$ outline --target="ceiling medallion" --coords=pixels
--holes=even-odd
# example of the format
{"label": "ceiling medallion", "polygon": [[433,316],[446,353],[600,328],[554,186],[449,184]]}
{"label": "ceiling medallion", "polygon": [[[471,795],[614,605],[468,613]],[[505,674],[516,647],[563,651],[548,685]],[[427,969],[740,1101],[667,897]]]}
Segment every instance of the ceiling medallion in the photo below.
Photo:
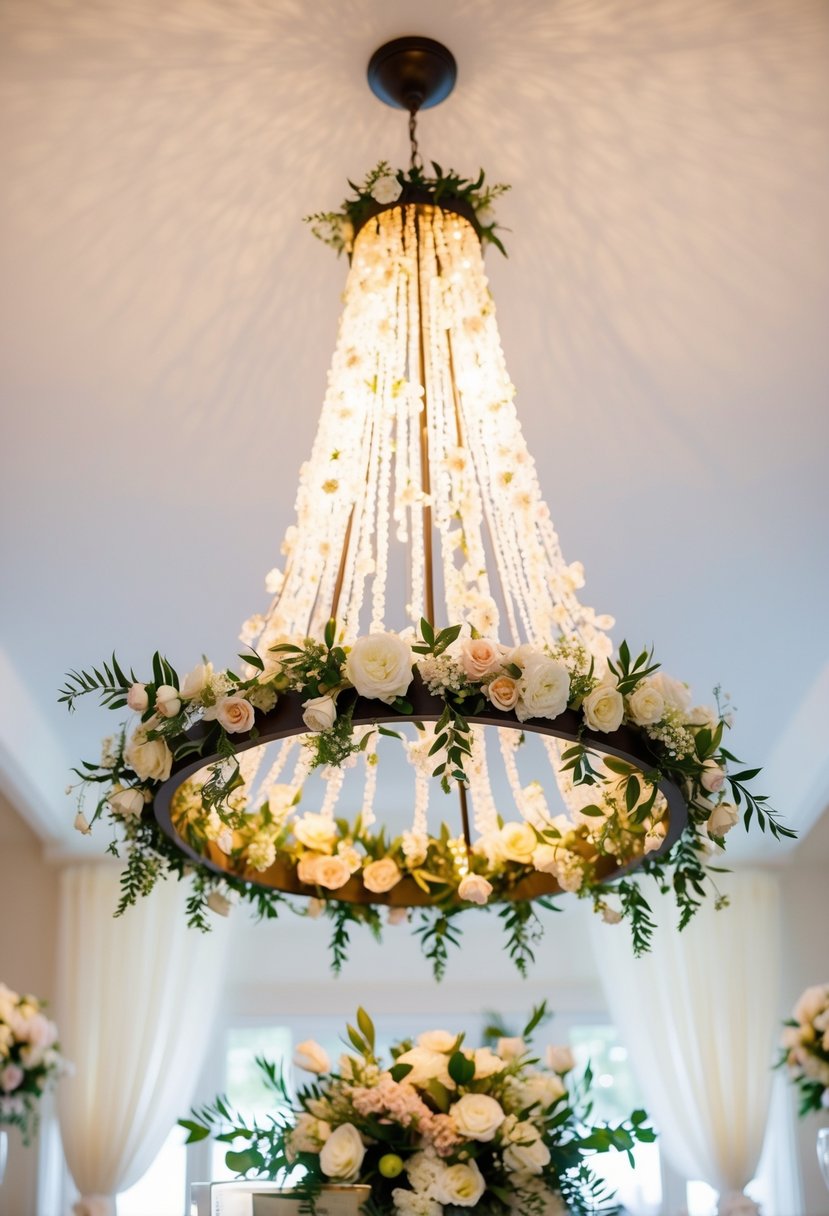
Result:
{"label": "ceiling medallion", "polygon": [[[121,911],[166,872],[192,875],[191,921],[205,924],[205,906],[224,913],[240,897],[271,917],[290,896],[308,897],[302,910],[334,919],[334,965],[345,958],[349,922],[365,922],[379,932],[383,904],[394,922],[415,915],[426,953],[441,974],[460,910],[500,904],[512,958],[525,970],[541,928],[532,906],[566,890],[589,898],[605,920],[631,919],[635,950],[647,949],[652,923],[641,888],[624,877],[638,867],[674,888],[684,925],[711,886],[705,862],[742,813],[775,836],[792,834],[746,785],[758,770],[743,770],[721,742],[729,720],[724,706],[693,706],[688,687],[659,671],[650,654],[611,644],[612,619],[580,603],[583,568],[566,562],[519,424],[484,267],[482,245],[501,245],[492,205],[506,187],[421,164],[416,131],[417,111],[446,97],[456,78],[452,54],[428,39],[402,39],[379,49],[369,64],[370,85],[382,100],[410,110],[411,164],[404,172],[381,162],[338,210],[309,217],[313,232],[351,258],[340,329],[312,454],[300,471],[296,521],[282,540],[283,566],[268,574],[269,608],[245,623],[241,673],[199,665],[183,678],[157,654],[146,677],[125,672],[116,660],[69,676],[62,701],[95,691],[110,709],[131,708],[138,717],[107,742],[100,762],[78,768],[80,798],[93,787],[99,795],[91,821],[108,815],[127,854]],[[80,807],[75,826],[91,830]]]}

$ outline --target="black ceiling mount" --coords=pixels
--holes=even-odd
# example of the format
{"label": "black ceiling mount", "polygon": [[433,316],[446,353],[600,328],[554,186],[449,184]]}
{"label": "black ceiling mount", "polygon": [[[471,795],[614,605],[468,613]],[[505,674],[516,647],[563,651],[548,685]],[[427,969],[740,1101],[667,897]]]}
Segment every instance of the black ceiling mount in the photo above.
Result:
{"label": "black ceiling mount", "polygon": [[442,102],[452,92],[457,76],[457,66],[453,54],[441,43],[425,37],[411,36],[396,39],[378,48],[371,57],[367,71],[369,85],[373,93],[386,104],[412,112],[432,107]]}

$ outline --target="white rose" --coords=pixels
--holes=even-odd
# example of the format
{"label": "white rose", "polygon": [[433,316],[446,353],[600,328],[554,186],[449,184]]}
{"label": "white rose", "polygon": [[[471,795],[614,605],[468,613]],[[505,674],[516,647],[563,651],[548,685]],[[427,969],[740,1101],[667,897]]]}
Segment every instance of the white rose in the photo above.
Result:
{"label": "white rose", "polygon": [[255,715],[253,707],[245,698],[237,695],[230,695],[219,701],[216,707],[216,719],[227,733],[239,733],[249,731],[254,725]]}
{"label": "white rose", "polygon": [[353,1124],[345,1123],[336,1128],[326,1141],[320,1153],[320,1168],[326,1176],[344,1182],[354,1182],[358,1177],[365,1153],[365,1148],[357,1128]]}
{"label": "white rose", "polygon": [[289,1135],[288,1142],[289,1149],[294,1158],[298,1152],[319,1152],[321,1147],[331,1135],[331,1126],[327,1121],[319,1119],[306,1112],[302,1112],[298,1117]]}
{"label": "white rose", "polygon": [[505,859],[524,864],[531,864],[533,855],[538,843],[537,838],[531,826],[525,822],[514,821],[504,825],[500,830],[500,838]]}
{"label": "white rose", "polygon": [[498,670],[503,660],[501,647],[495,642],[484,638],[477,639],[465,638],[460,644],[459,660],[464,673],[472,680],[480,681],[486,676]]}
{"label": "white rose", "polygon": [[379,894],[387,892],[399,882],[402,876],[400,869],[391,858],[387,857],[371,862],[364,866],[362,874],[363,883],[370,892]]}
{"label": "white rose", "polygon": [[463,1137],[481,1142],[491,1141],[504,1120],[505,1114],[499,1102],[485,1094],[468,1093],[462,1096],[449,1110],[449,1114],[458,1133]]}
{"label": "white rose", "polygon": [[640,726],[646,726],[655,724],[663,718],[665,711],[665,703],[663,695],[650,679],[646,678],[639,683],[627,698],[627,705],[629,716],[634,723]]}
{"label": "white rose", "polygon": [[173,718],[180,712],[181,702],[178,690],[173,685],[160,685],[156,691],[155,708],[156,712],[165,718]]}
{"label": "white rose", "polygon": [[482,906],[486,904],[493,890],[492,884],[482,876],[472,873],[467,873],[461,880],[458,886],[458,896],[462,901],[469,902]]}
{"label": "white rose", "polygon": [[729,830],[739,822],[740,813],[737,807],[731,804],[723,802],[714,807],[707,821],[706,826],[710,836],[723,837]]}
{"label": "white rose", "polygon": [[464,1207],[475,1207],[486,1189],[486,1183],[476,1162],[473,1160],[468,1162],[460,1162],[446,1168],[434,1184],[434,1195],[440,1204]]}
{"label": "white rose", "polygon": [[330,1059],[326,1051],[315,1041],[310,1039],[297,1044],[293,1058],[294,1065],[302,1070],[318,1074],[330,1072]]}
{"label": "white rose", "polygon": [[566,667],[561,661],[542,655],[535,655],[526,662],[519,685],[519,698],[516,708],[516,716],[522,721],[534,717],[553,719],[566,709],[570,691],[570,677]]}
{"label": "white rose", "polygon": [[143,713],[148,707],[148,696],[145,685],[141,683],[133,683],[128,690],[126,699],[128,708],[136,712]]}
{"label": "white rose", "polygon": [[419,1045],[397,1056],[396,1063],[409,1064],[412,1068],[405,1078],[405,1083],[417,1086],[425,1086],[431,1079],[435,1079],[448,1088],[456,1088],[449,1075],[446,1056],[440,1052],[427,1050]]}
{"label": "white rose", "polygon": [[347,656],[345,674],[360,696],[377,699],[390,705],[396,697],[405,695],[411,683],[413,658],[410,643],[406,640],[389,633],[374,633],[357,640]]}
{"label": "white rose", "polygon": [[171,751],[163,739],[148,740],[146,727],[141,726],[136,729],[126,746],[124,754],[126,763],[137,775],[142,780],[165,781],[169,778],[173,759]]}
{"label": "white rose", "polygon": [[666,705],[681,711],[687,710],[691,700],[691,694],[687,685],[669,676],[661,670],[648,678],[652,684],[663,696]]}
{"label": "white rose", "polygon": [[446,1167],[440,1159],[430,1153],[421,1151],[416,1153],[405,1162],[405,1170],[412,1188],[417,1192],[425,1194],[431,1190],[444,1172]]}
{"label": "white rose", "polygon": [[478,1048],[474,1050],[475,1076],[476,1080],[484,1079],[504,1070],[507,1063],[488,1048]]}
{"label": "white rose", "polygon": [[485,857],[489,866],[495,868],[505,860],[504,847],[500,832],[500,828],[486,833],[477,839],[473,846],[473,853]]}
{"label": "white rose", "polygon": [[401,196],[402,187],[395,175],[387,174],[378,178],[373,185],[370,192],[373,199],[382,205],[393,203]]}
{"label": "white rose", "polygon": [[497,1048],[497,1053],[503,1060],[510,1061],[518,1058],[526,1052],[526,1045],[522,1037],[502,1037],[498,1039]]}
{"label": "white rose", "polygon": [[420,1034],[417,1039],[417,1045],[429,1051],[444,1053],[449,1053],[454,1049],[458,1036],[445,1030],[440,1029]]}
{"label": "white rose", "polygon": [[515,1086],[515,1090],[520,1108],[528,1109],[539,1107],[545,1110],[565,1094],[566,1090],[558,1076],[554,1073],[528,1071]]}
{"label": "white rose", "polygon": [[504,1165],[511,1171],[538,1175],[549,1162],[551,1157],[550,1151],[542,1139],[539,1131],[532,1122],[525,1121],[516,1124],[511,1133],[511,1143],[504,1149],[503,1156]]}
{"label": "white rose", "polygon": [[133,788],[128,789],[118,788],[111,793],[107,800],[114,813],[125,818],[141,816],[145,804],[143,795],[140,790]]}
{"label": "white rose", "polygon": [[710,706],[696,706],[689,710],[685,715],[685,720],[688,725],[695,728],[706,728],[712,732],[716,730],[719,724],[719,716],[716,710]]}
{"label": "white rose", "polygon": [[292,827],[295,838],[307,848],[315,852],[328,854],[332,852],[337,833],[336,825],[332,819],[317,813],[308,813],[294,821]]}
{"label": "white rose", "polygon": [[297,876],[300,882],[310,885],[316,885],[317,880],[316,877],[318,863],[324,859],[324,855],[317,853],[308,853],[299,858],[297,865]]}
{"label": "white rose", "polygon": [[602,681],[585,698],[582,704],[582,708],[585,720],[590,729],[605,732],[615,731],[621,726],[624,713],[624,701],[615,684],[610,681]]}
{"label": "white rose", "polygon": [[485,688],[486,694],[494,707],[503,712],[508,712],[516,707],[519,696],[519,686],[517,681],[508,675],[501,675],[492,680]]}
{"label": "white rose", "polygon": [[211,663],[199,663],[186,675],[181,683],[180,696],[187,701],[200,697],[206,686],[208,686],[213,675],[213,667]]}
{"label": "white rose", "polygon": [[317,732],[323,732],[329,730],[333,727],[337,715],[335,699],[330,694],[310,699],[303,703],[303,722],[310,731]]}
{"label": "white rose", "polygon": [[720,791],[724,785],[726,774],[725,769],[712,759],[707,759],[704,764],[700,779],[703,788],[712,793],[716,793]]}
{"label": "white rose", "polygon": [[363,862],[363,858],[359,852],[352,846],[341,841],[337,846],[337,854],[347,865],[351,874],[356,873],[361,867]]}
{"label": "white rose", "polygon": [[566,1045],[548,1045],[545,1055],[547,1066],[557,1074],[564,1075],[575,1067],[575,1059],[571,1048]]}

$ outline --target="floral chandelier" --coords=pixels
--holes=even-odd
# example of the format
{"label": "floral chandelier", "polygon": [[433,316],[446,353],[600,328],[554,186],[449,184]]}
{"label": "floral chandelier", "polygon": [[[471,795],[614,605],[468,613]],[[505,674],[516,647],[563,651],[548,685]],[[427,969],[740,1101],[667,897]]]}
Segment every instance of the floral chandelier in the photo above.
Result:
{"label": "floral chandelier", "polygon": [[[406,38],[380,48],[369,65],[370,86],[381,99],[409,110],[412,159],[407,172],[380,163],[337,211],[309,217],[314,232],[351,258],[339,334],[312,454],[300,470],[296,520],[281,544],[284,561],[268,575],[269,608],[244,624],[241,673],[199,665],[183,678],[157,653],[146,677],[125,672],[116,660],[70,675],[61,700],[96,691],[107,706],[139,715],[106,743],[101,761],[77,768],[80,796],[98,786],[93,821],[106,815],[127,855],[120,912],[164,874],[192,875],[191,920],[204,926],[206,906],[223,913],[240,897],[269,917],[296,895],[305,914],[331,916],[335,968],[346,958],[349,922],[366,922],[378,933],[384,904],[393,922],[416,916],[425,951],[440,975],[460,910],[498,903],[516,965],[525,969],[541,927],[532,905],[567,890],[589,898],[605,920],[631,919],[635,950],[647,949],[652,923],[641,888],[626,876],[637,866],[675,890],[684,926],[711,885],[705,862],[742,815],[776,837],[793,834],[746,785],[759,770],[733,771],[740,763],[723,747],[726,707],[694,706],[687,686],[661,673],[649,653],[614,647],[608,635],[614,621],[579,602],[583,567],[565,561],[517,416],[482,259],[483,244],[501,245],[491,207],[504,188],[421,165],[416,138],[416,113],[451,92],[456,70],[449,51],[428,39]],[[91,830],[81,807],[75,825]]]}

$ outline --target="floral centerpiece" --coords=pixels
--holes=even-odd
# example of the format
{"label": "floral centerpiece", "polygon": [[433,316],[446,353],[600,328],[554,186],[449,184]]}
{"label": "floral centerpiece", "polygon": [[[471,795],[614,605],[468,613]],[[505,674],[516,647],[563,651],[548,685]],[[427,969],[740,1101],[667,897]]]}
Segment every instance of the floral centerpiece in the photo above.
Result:
{"label": "floral centerpiece", "polygon": [[353,1051],[342,1055],[334,1071],[325,1050],[311,1040],[298,1046],[294,1063],[318,1077],[291,1100],[282,1073],[265,1060],[257,1061],[277,1103],[265,1126],[232,1113],[223,1097],[182,1121],[191,1142],[215,1134],[224,1142],[242,1145],[227,1152],[227,1164],[235,1173],[289,1181],[303,1192],[311,1206],[325,1183],[367,1184],[371,1189],[370,1212],[377,1216],[433,1216],[468,1208],[483,1216],[550,1216],[593,1211],[612,1197],[589,1165],[594,1154],[614,1150],[630,1153],[636,1143],[655,1139],[642,1110],[616,1126],[590,1125],[589,1068],[578,1082],[571,1080],[575,1061],[568,1047],[548,1047],[545,1068],[533,1054],[530,1037],[547,1013],[543,1005],[534,1011],[521,1037],[502,1037],[496,1049],[465,1047],[464,1036],[437,1029],[394,1045],[387,1068],[375,1053],[375,1028],[363,1009],[346,1029]]}
{"label": "floral centerpiece", "polygon": [[24,1143],[28,1143],[37,1131],[39,1101],[46,1087],[61,1075],[66,1066],[59,1051],[57,1026],[45,1016],[43,1004],[34,996],[20,995],[0,982],[0,1125],[17,1126],[21,1131]]}
{"label": "floral centerpiece", "polygon": [[803,1116],[810,1112],[829,1108],[829,984],[820,984],[806,989],[795,1004],[791,1018],[785,1023],[781,1038],[783,1050],[778,1066],[787,1066],[800,1095],[799,1115]]}
{"label": "floral centerpiece", "polygon": [[[72,708],[78,695],[97,693],[108,708],[133,710],[134,719],[105,741],[101,759],[76,768],[80,803],[74,824],[83,833],[105,816],[115,830],[111,851],[127,846],[120,913],[166,873],[193,873],[190,921],[206,928],[205,906],[226,914],[235,898],[249,899],[262,915],[273,916],[289,896],[249,881],[279,862],[317,899],[306,910],[332,916],[335,968],[345,959],[349,922],[364,921],[379,935],[381,923],[376,906],[337,899],[337,892],[355,880],[381,904],[394,902],[395,887],[407,878],[426,895],[418,933],[439,977],[456,936],[455,916],[466,908],[511,899],[502,911],[511,957],[525,971],[540,928],[531,903],[513,895],[519,884],[532,875],[552,874],[559,888],[589,898],[606,921],[631,920],[635,952],[647,950],[653,927],[649,907],[638,882],[606,882],[607,866],[645,860],[641,869],[675,892],[684,928],[712,884],[706,862],[740,818],[777,837],[795,835],[747,785],[759,770],[742,768],[722,740],[731,719],[725,709],[693,705],[687,686],[661,672],[646,651],[634,657],[625,642],[601,674],[576,639],[510,648],[458,625],[437,631],[424,619],[418,632],[370,634],[345,645],[331,620],[323,638],[281,641],[262,655],[246,652],[242,674],[201,663],[183,678],[156,653],[148,677],[125,672],[115,658],[90,671],[72,673],[60,697]],[[301,811],[302,788],[273,784],[259,806],[248,806],[236,746],[254,738],[279,700],[294,698],[302,707],[309,767],[332,771],[368,749],[378,734],[396,734],[383,726],[356,727],[352,719],[358,696],[372,700],[380,710],[411,716],[410,694],[416,683],[440,700],[443,712],[432,729],[420,722],[419,762],[444,784],[465,783],[475,762],[475,743],[467,717],[494,709],[531,724],[574,712],[579,731],[609,736],[623,724],[638,736],[653,764],[647,772],[613,756],[601,756],[583,739],[563,751],[561,766],[584,795],[578,814],[505,823],[467,846],[445,826],[431,837],[407,831],[392,841],[354,821]],[[201,755],[219,758],[179,790],[171,814],[180,835],[202,856],[213,846],[223,859],[224,878],[184,856],[153,818],[152,803],[175,765]],[[689,824],[670,853],[657,854],[666,834],[665,802],[657,783],[667,777],[684,792]],[[84,813],[83,798],[93,788],[97,796],[91,820]],[[392,908],[395,921],[407,914]]]}

